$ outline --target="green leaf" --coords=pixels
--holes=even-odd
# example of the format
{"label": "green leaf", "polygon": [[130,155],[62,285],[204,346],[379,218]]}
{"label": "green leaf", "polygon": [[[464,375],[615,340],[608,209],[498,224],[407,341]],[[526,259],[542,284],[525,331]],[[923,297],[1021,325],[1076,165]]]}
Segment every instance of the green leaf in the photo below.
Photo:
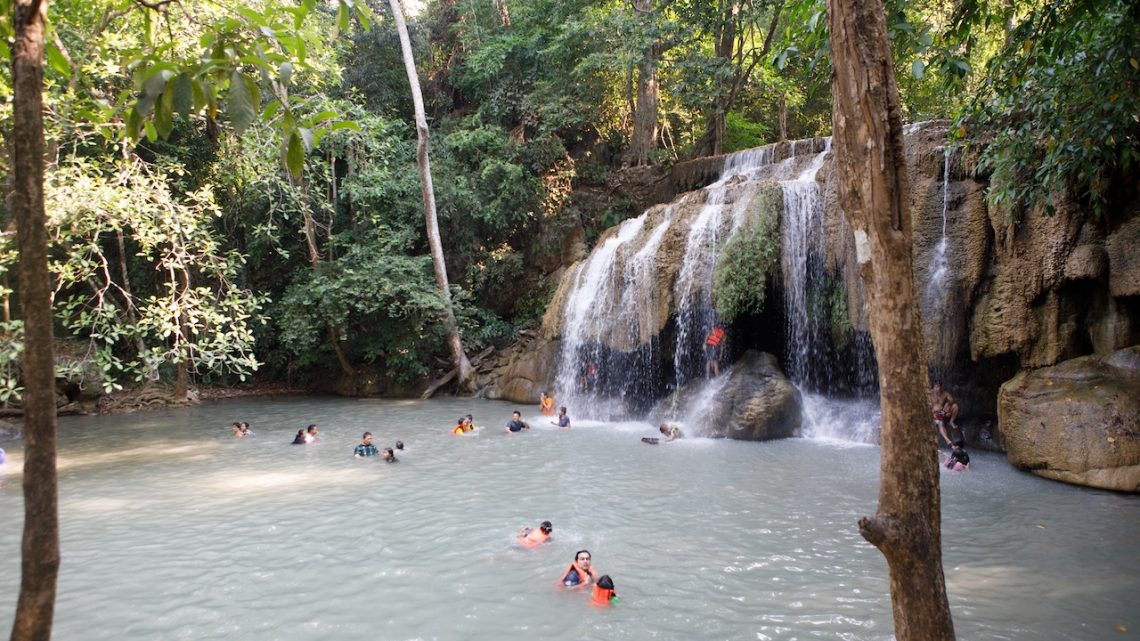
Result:
{"label": "green leaf", "polygon": [[231,76],[226,108],[231,122],[236,132],[240,134],[254,121],[257,111],[257,99],[255,95],[256,87],[251,80],[236,69]]}
{"label": "green leaf", "polygon": [[158,135],[164,139],[168,137],[173,127],[172,122],[172,92],[168,91],[163,93],[162,97],[156,104],[154,115],[154,124]]}
{"label": "green leaf", "polygon": [[292,63],[287,61],[281,64],[278,74],[279,80],[283,86],[289,86],[293,73],[293,67]]}
{"label": "green leaf", "polygon": [[150,75],[144,83],[144,92],[148,95],[157,97],[163,92],[170,77],[174,76],[174,72],[164,69],[160,69]]}
{"label": "green leaf", "polygon": [[147,140],[152,143],[156,141],[158,137],[156,129],[154,125],[151,121],[145,121],[144,126]]}
{"label": "green leaf", "polygon": [[922,79],[924,75],[925,68],[925,64],[923,60],[919,59],[915,59],[912,64],[912,74],[915,79]]}
{"label": "green leaf", "polygon": [[273,100],[262,110],[261,119],[264,122],[270,122],[281,108],[281,104],[278,100]]}
{"label": "green leaf", "polygon": [[299,178],[302,174],[304,159],[304,150],[302,141],[297,131],[293,131],[290,135],[287,143],[286,164],[290,172],[294,177]]}
{"label": "green leaf", "polygon": [[193,82],[189,74],[184,72],[175,79],[171,92],[172,96],[172,106],[175,112],[187,117],[191,115],[193,111]]}
{"label": "green leaf", "polygon": [[[70,76],[70,66],[67,60],[62,53],[54,43],[48,42],[45,47],[45,55],[48,65],[62,76],[66,77]],[[5,48],[7,47],[5,42]]]}

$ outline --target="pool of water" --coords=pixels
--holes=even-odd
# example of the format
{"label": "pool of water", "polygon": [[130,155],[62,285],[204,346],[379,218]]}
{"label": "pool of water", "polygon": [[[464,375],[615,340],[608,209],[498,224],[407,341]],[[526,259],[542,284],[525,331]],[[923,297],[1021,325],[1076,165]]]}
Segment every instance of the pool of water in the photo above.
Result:
{"label": "pool of water", "polygon": [[[55,640],[156,639],[406,640],[577,639],[891,639],[892,633],[885,560],[857,534],[856,520],[876,509],[879,448],[828,437],[752,443],[694,438],[656,447],[638,442],[653,431],[649,424],[575,421],[570,431],[559,431],[524,407],[536,429],[511,437],[501,432],[513,405],[479,400],[390,401],[319,398],[261,398],[217,402],[186,410],[60,420],[62,558]],[[1012,470],[1001,456],[975,453],[973,471],[943,474],[943,545],[948,590],[959,639],[1135,639],[1140,626],[1140,501],[1135,497],[1066,486]],[[22,509],[19,444],[9,442],[8,478],[0,494],[0,630],[9,631],[17,593]],[[577,549],[590,549],[598,570],[612,576],[622,603],[602,611],[556,583]],[[363,430],[373,431],[380,448],[400,439],[408,446],[398,465],[351,458]],[[553,541],[535,550],[516,547],[513,532],[544,519],[554,522]],[[457,417],[470,411],[487,430],[463,438],[448,434]],[[289,445],[297,429],[317,422],[321,440],[306,446]],[[254,436],[234,440],[228,426],[237,419],[251,422]]]}

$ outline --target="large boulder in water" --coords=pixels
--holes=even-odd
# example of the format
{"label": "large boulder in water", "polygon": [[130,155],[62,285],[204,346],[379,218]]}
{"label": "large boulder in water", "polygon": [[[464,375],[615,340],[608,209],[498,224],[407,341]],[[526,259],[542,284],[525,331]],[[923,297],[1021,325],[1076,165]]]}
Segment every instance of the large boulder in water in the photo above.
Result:
{"label": "large boulder in water", "polygon": [[[725,380],[697,381],[688,384],[679,391],[675,400],[664,401],[659,407],[664,408],[665,403],[687,408],[691,416],[694,410],[700,413],[686,423],[692,432],[705,436],[743,440],[770,440],[795,436],[802,425],[802,400],[799,392],[786,377],[771,354],[749,350],[735,364]],[[655,412],[661,416],[667,412]],[[704,397],[712,391],[711,397]]]}
{"label": "large boulder in water", "polygon": [[552,390],[561,343],[557,340],[540,340],[532,343],[502,371],[496,373],[497,382],[483,392],[485,397],[494,400],[506,400],[518,403],[538,403],[541,392]]}
{"label": "large boulder in water", "polygon": [[1108,357],[1087,356],[1065,361],[1055,366],[1021,373],[1001,386],[998,403],[1000,426],[1005,439],[1008,459],[1013,465],[1044,477],[1085,486],[1131,492],[1140,491],[1140,345],[1114,352]]}

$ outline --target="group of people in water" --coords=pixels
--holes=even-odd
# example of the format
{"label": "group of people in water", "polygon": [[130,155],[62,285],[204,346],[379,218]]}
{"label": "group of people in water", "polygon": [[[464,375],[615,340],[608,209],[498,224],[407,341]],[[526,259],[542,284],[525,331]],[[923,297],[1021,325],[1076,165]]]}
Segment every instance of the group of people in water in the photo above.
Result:
{"label": "group of people in water", "polygon": [[[592,585],[591,603],[601,607],[619,603],[612,578],[608,575],[599,576],[597,571],[592,565],[592,554],[587,550],[580,550],[575,553],[574,558],[559,580],[560,585],[569,589],[585,589]],[[517,533],[517,539],[520,546],[531,548],[547,542],[551,539],[553,528],[550,521],[543,521],[537,528],[525,527]]]}

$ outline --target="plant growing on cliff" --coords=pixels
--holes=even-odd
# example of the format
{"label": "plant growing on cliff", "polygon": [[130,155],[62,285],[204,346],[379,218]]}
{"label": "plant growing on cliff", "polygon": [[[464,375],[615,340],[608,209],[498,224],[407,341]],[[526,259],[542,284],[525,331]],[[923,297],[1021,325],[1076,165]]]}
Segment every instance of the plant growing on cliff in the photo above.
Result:
{"label": "plant growing on cliff", "polygon": [[757,194],[752,202],[753,214],[727,241],[717,262],[714,278],[713,297],[716,310],[722,320],[730,322],[739,315],[762,312],[765,300],[765,292],[769,276],[778,266],[780,243],[778,224],[778,213],[782,206],[782,192],[777,185],[768,185]]}
{"label": "plant growing on cliff", "polygon": [[1011,220],[1018,220],[1024,210],[1053,214],[1055,197],[1068,191],[1100,217],[1109,211],[1115,191],[1130,183],[1140,159],[1140,5],[1128,0],[1109,0],[1103,3],[1065,2],[1046,4],[1018,20],[1004,4],[964,2],[957,18],[957,29],[964,33],[980,23],[1009,21],[1013,25],[1001,54],[993,57],[974,103],[964,112],[957,133],[984,144],[979,166],[993,173],[987,201]]}

